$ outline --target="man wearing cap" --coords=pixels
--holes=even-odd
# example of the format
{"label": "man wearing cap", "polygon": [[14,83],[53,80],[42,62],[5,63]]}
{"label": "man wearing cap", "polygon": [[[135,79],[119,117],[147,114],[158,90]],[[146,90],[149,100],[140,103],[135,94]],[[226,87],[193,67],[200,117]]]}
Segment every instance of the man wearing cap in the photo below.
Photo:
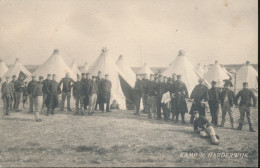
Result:
{"label": "man wearing cap", "polygon": [[174,72],[172,75],[172,82],[169,88],[169,89],[171,96],[171,103],[170,101],[171,106],[172,120],[173,122],[175,115],[176,117],[176,98],[175,94],[176,90],[176,75]]}
{"label": "man wearing cap", "polygon": [[47,74],[47,78],[45,80],[44,79],[42,83],[43,83],[42,91],[43,93],[43,102],[41,111],[42,111],[45,105],[45,101],[47,96],[47,89],[51,83],[51,74]]}
{"label": "man wearing cap", "polygon": [[61,109],[59,110],[63,111],[64,109],[64,105],[66,97],[67,99],[67,110],[70,111],[71,111],[70,105],[71,91],[72,85],[74,82],[75,81],[71,78],[70,77],[69,73],[68,72],[64,75],[66,76],[60,80],[62,81],[60,81],[58,86],[60,89],[61,84],[63,84],[62,91],[62,98]]}
{"label": "man wearing cap", "polygon": [[148,75],[146,73],[142,76],[144,77],[142,80],[142,97],[144,112],[146,114],[148,114],[148,98],[149,88],[149,84]]}
{"label": "man wearing cap", "polygon": [[84,115],[83,106],[84,106],[83,103],[83,98],[84,94],[83,89],[83,83],[81,81],[81,76],[77,74],[77,81],[73,83],[72,88],[73,86],[73,96],[75,100],[75,104],[76,110],[74,114],[77,115],[80,111],[82,115]]}
{"label": "man wearing cap", "polygon": [[38,82],[39,86],[39,87],[38,102],[40,110],[41,111],[42,111],[43,101],[44,103],[43,96],[43,81],[44,77],[43,76],[39,76]]}
{"label": "man wearing cap", "polygon": [[[15,108],[16,99],[15,94],[15,89],[13,93],[13,98],[11,99],[10,106],[10,111],[13,111]],[[16,79],[16,75],[13,75],[12,77],[12,81],[11,82],[13,85],[14,86]]]}
{"label": "man wearing cap", "polygon": [[182,123],[185,124],[186,124],[185,119],[185,113],[189,112],[188,111],[188,109],[185,98],[186,100],[188,97],[188,91],[186,86],[184,82],[181,81],[181,75],[177,75],[176,88],[175,97],[176,95],[176,120],[175,120],[177,124],[179,118],[179,114],[181,114],[182,119]]}
{"label": "man wearing cap", "polygon": [[[168,121],[169,119],[170,112],[169,107],[169,102],[167,103],[162,103],[162,106],[164,118],[165,121]],[[168,78],[169,77],[164,76],[163,79],[163,94],[167,93],[169,91],[171,83],[170,85]]]}
{"label": "man wearing cap", "polygon": [[159,75],[159,82],[156,84],[155,89],[156,93],[155,91],[156,96],[156,100],[157,104],[156,103],[157,109],[157,118],[158,120],[161,119],[161,114],[162,102],[161,104],[162,97],[164,93],[164,86],[163,79],[162,75]]}
{"label": "man wearing cap", "polygon": [[241,98],[240,100],[239,107],[240,117],[239,121],[239,125],[237,129],[238,130],[242,130],[242,126],[244,122],[244,117],[246,113],[246,115],[248,120],[249,126],[249,131],[254,132],[255,132],[252,125],[253,123],[252,121],[250,107],[252,106],[251,101],[252,99],[253,101],[253,106],[255,109],[256,105],[256,98],[252,90],[248,89],[248,84],[249,83],[245,82],[243,84],[243,90],[240,90],[237,94],[235,98],[235,102],[236,106],[238,106],[238,102],[237,102],[239,98]]}
{"label": "man wearing cap", "polygon": [[100,86],[101,84],[100,88],[101,86],[100,91],[102,92],[101,97],[101,112],[104,112],[104,104],[106,104],[106,112],[110,112],[109,108],[110,106],[110,102],[111,92],[112,84],[110,80],[109,79],[109,75],[107,74],[106,73],[105,78],[101,83]]}
{"label": "man wearing cap", "polygon": [[214,128],[210,125],[209,121],[203,116],[199,116],[199,115],[198,111],[194,111],[194,119],[195,119],[193,124],[194,128],[194,132],[198,134],[202,137],[209,137],[210,139],[212,144],[215,145],[219,145],[219,140],[218,142],[219,137],[220,136],[216,135]]}
{"label": "man wearing cap", "polygon": [[134,96],[136,107],[136,113],[134,114],[139,115],[140,108],[140,104],[142,95],[142,83],[141,76],[140,74],[136,74],[136,80],[134,88]]}
{"label": "man wearing cap", "polygon": [[212,122],[211,123],[217,126],[218,124],[218,117],[220,101],[220,91],[216,86],[216,82],[214,81],[213,80],[211,84],[213,88],[209,89],[208,94],[208,101],[211,114],[212,118]]}
{"label": "man wearing cap", "polygon": [[150,118],[155,117],[156,113],[156,96],[155,92],[156,84],[154,79],[154,75],[152,74],[150,74],[150,79],[148,85],[149,92],[148,93],[148,118]]}
{"label": "man wearing cap", "polygon": [[88,73],[86,73],[86,78],[81,82],[83,82],[83,86],[81,87],[83,87],[84,97],[84,114],[85,112],[88,108],[89,104],[89,98],[88,87],[89,87],[91,83],[90,74]]}
{"label": "man wearing cap", "polygon": [[101,107],[102,99],[102,95],[103,93],[101,91],[101,84],[103,80],[104,80],[102,75],[103,75],[101,71],[100,72],[99,70],[98,75],[96,78],[96,83],[98,87],[98,90],[96,103],[95,110],[97,110],[97,104],[99,106],[99,110],[103,111],[102,110]]}
{"label": "man wearing cap", "polygon": [[15,96],[15,112],[18,112],[22,110],[22,108],[20,108],[20,103],[23,102],[23,93],[25,88],[25,84],[24,79],[25,79],[24,75],[19,75],[18,79],[14,82]]}
{"label": "man wearing cap", "polygon": [[93,115],[95,108],[97,99],[97,95],[99,91],[98,88],[96,81],[96,77],[94,76],[92,76],[92,80],[88,88],[89,98],[89,104],[88,111],[88,115]]}
{"label": "man wearing cap", "polygon": [[235,98],[234,92],[228,88],[232,85],[231,84],[229,80],[224,80],[224,88],[222,90],[220,97],[221,104],[222,110],[222,121],[220,127],[224,127],[224,126],[226,119],[226,113],[228,112],[230,119],[231,127],[234,129],[235,126],[234,125],[235,122],[232,109],[231,109],[233,106]]}
{"label": "man wearing cap", "polygon": [[[203,116],[206,117],[205,107],[206,109],[205,103],[208,99],[208,88],[202,83],[204,82],[203,79],[199,79],[198,82],[199,84],[195,86],[195,87],[192,92],[190,96],[190,99],[193,99],[193,110],[197,110],[199,112],[199,116]],[[193,123],[194,118],[193,111],[190,111],[191,115],[190,122]]]}
{"label": "man wearing cap", "polygon": [[1,96],[3,100],[4,104],[4,115],[8,115],[7,116],[9,115],[9,110],[11,106],[10,103],[11,105],[11,101],[14,97],[14,87],[13,83],[9,81],[10,79],[9,75],[8,77],[7,75],[6,80],[7,81],[3,82],[1,89],[2,96],[1,94]]}
{"label": "man wearing cap", "polygon": [[47,111],[46,116],[50,115],[49,114],[49,113],[54,114],[55,112],[55,108],[59,107],[58,106],[58,96],[61,92],[61,90],[60,90],[58,82],[56,80],[56,76],[54,73],[52,76],[52,79],[49,85],[48,84],[47,92],[47,96],[45,102],[45,103],[47,107]]}
{"label": "man wearing cap", "polygon": [[35,120],[38,122],[42,121],[41,120],[39,116],[39,106],[38,97],[40,93],[40,89],[39,84],[36,80],[36,76],[34,75],[32,75],[32,80],[28,83],[27,92],[29,96],[29,102],[30,106],[29,108],[29,112],[34,112],[35,114]]}

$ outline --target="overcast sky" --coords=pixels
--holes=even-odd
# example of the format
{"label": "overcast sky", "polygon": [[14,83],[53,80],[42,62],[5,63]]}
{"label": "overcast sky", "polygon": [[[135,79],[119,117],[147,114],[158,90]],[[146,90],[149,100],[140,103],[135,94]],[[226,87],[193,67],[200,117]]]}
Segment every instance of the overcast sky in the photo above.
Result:
{"label": "overcast sky", "polygon": [[92,63],[96,57],[100,54],[102,47],[107,47],[109,56],[116,60],[120,54],[124,55],[125,59],[130,66],[140,66],[141,62],[141,55],[143,58],[143,63],[147,62],[149,66],[168,66],[170,62],[175,59],[180,49],[185,50],[187,56],[194,66],[198,63],[205,64],[214,63],[214,60],[218,60],[222,64],[230,64],[243,63],[247,60],[253,63],[257,63],[258,44],[258,17],[257,0],[15,0],[0,0],[0,58],[4,60],[7,64],[13,63],[16,57],[19,57],[24,64],[42,64],[52,53],[54,48],[58,48],[66,61],[69,65],[74,57],[77,64],[83,65],[85,61]]}

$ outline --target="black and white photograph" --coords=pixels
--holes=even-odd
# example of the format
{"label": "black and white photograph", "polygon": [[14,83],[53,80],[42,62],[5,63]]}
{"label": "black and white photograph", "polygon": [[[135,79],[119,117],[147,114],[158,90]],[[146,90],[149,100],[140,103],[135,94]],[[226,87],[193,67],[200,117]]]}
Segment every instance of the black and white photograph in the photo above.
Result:
{"label": "black and white photograph", "polygon": [[253,0],[0,0],[0,167],[258,167],[258,0]]}

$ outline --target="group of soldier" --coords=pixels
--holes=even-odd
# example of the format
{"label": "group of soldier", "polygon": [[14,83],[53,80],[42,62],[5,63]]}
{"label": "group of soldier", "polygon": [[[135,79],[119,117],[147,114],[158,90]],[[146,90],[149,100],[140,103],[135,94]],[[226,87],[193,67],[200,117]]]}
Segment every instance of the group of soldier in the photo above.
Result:
{"label": "group of soldier", "polygon": [[[60,111],[64,111],[64,105],[67,98],[67,110],[71,112],[70,104],[71,94],[75,100],[75,115],[79,114],[86,115],[84,114],[92,115],[98,106],[101,112],[104,112],[104,104],[106,104],[106,112],[110,112],[110,101],[112,84],[107,73],[103,79],[102,75],[102,71],[98,71],[98,76],[94,76],[93,75],[91,79],[89,73],[82,73],[81,75],[77,74],[77,81],[75,81],[71,78],[69,73],[66,73],[64,79],[63,77],[59,83],[56,80],[56,74],[48,74],[45,81],[43,76],[39,76],[38,81],[35,75],[33,75],[31,80],[26,86],[25,76],[19,74],[17,81],[15,75],[12,76],[12,82],[9,76],[6,77],[6,81],[2,85],[1,91],[2,93],[2,97],[4,104],[4,115],[8,116],[10,111],[18,112],[22,110],[21,106],[22,98],[27,94],[29,98],[29,112],[34,112],[36,121],[38,122],[42,121],[39,115],[42,110],[47,107],[46,117],[50,114],[55,114],[55,109],[59,106],[59,101],[58,97],[61,93],[61,100]],[[113,101],[112,106],[117,106]]]}
{"label": "group of soldier", "polygon": [[[162,108],[164,119],[166,122],[170,121],[170,114],[172,114],[171,120],[177,123],[179,119],[180,114],[183,125],[188,123],[185,120],[185,114],[188,113],[187,101],[193,102],[189,112],[190,114],[190,123],[194,125],[194,131],[198,133],[202,136],[210,136],[213,144],[218,144],[217,138],[220,138],[215,133],[213,126],[224,127],[226,119],[226,115],[228,112],[230,119],[231,127],[235,129],[235,122],[232,109],[234,105],[239,106],[239,111],[240,113],[239,125],[236,129],[241,131],[245,115],[247,116],[249,127],[249,131],[255,132],[252,125],[252,117],[250,107],[256,107],[256,98],[252,90],[248,89],[248,82],[243,82],[243,90],[239,91],[236,96],[230,88],[232,84],[231,80],[224,80],[224,84],[223,88],[216,87],[216,81],[211,82],[211,87],[209,90],[203,78],[198,80],[198,85],[196,85],[189,96],[187,88],[180,75],[173,74],[171,78],[157,74],[150,74],[150,79],[148,79],[148,74],[136,74],[135,93],[136,110],[135,115],[140,115],[140,102],[142,98],[143,103],[144,113],[148,114],[148,118],[155,118],[159,120],[161,119],[161,110]],[[208,103],[212,119],[210,124],[206,116],[207,101]],[[220,106],[222,110],[222,120],[220,125],[218,121],[219,110]],[[198,131],[198,127],[203,130]],[[238,100],[240,100],[239,105],[238,104]]]}

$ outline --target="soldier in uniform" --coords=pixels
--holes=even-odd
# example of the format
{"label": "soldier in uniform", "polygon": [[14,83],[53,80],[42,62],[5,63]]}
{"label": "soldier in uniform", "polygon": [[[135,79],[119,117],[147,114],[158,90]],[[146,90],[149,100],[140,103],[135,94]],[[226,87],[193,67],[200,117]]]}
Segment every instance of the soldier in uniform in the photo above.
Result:
{"label": "soldier in uniform", "polygon": [[[13,111],[15,108],[16,99],[15,95],[15,91],[14,89],[13,95],[13,99],[11,99],[10,107],[10,111]],[[13,85],[14,86],[16,79],[16,75],[13,75],[12,77],[12,81],[11,82]]]}
{"label": "soldier in uniform", "polygon": [[35,119],[37,122],[41,122],[41,120],[39,116],[39,106],[38,97],[40,93],[40,89],[41,89],[39,84],[36,80],[36,76],[34,74],[32,77],[32,80],[28,83],[27,92],[29,96],[30,112],[34,112],[35,114]]}
{"label": "soldier in uniform", "polygon": [[88,88],[89,98],[89,104],[88,111],[88,115],[93,115],[96,104],[97,99],[97,95],[99,91],[98,88],[96,81],[96,77],[94,76],[92,76],[92,80]]}
{"label": "soldier in uniform", "polygon": [[19,80],[16,80],[14,84],[15,92],[15,112],[17,112],[21,111],[20,104],[22,101],[23,103],[23,94],[25,85],[24,78],[25,80],[25,75],[22,73],[20,73],[18,79]]}
{"label": "soldier in uniform", "polygon": [[111,93],[112,84],[110,80],[109,81],[109,76],[107,73],[105,76],[105,79],[102,81],[100,91],[102,92],[101,97],[101,112],[104,112],[104,104],[106,104],[106,112],[112,112],[109,109],[110,105],[110,101]]}
{"label": "soldier in uniform", "polygon": [[74,82],[74,81],[71,77],[70,79],[69,73],[66,73],[65,78],[62,78],[60,82],[59,83],[58,87],[60,88],[61,84],[63,84],[62,93],[62,98],[61,109],[59,110],[63,111],[64,109],[64,105],[66,97],[67,99],[67,109],[68,111],[72,111],[70,107],[71,90],[72,85]]}
{"label": "soldier in uniform", "polygon": [[84,114],[83,107],[84,109],[83,100],[84,95],[83,88],[83,83],[81,81],[81,76],[77,74],[77,80],[74,84],[73,82],[72,88],[73,86],[73,96],[75,100],[75,104],[76,110],[74,114],[77,115],[80,111],[83,116]]}
{"label": "soldier in uniform", "polygon": [[134,93],[136,108],[136,113],[134,114],[139,115],[140,105],[142,94],[142,82],[140,74],[136,74],[136,80],[134,88]]}
{"label": "soldier in uniform", "polygon": [[[168,107],[169,107],[169,103],[162,103],[162,106],[164,118],[165,121],[168,122],[170,113],[170,111]],[[169,82],[167,77],[165,75],[163,78],[163,94],[164,94],[170,90],[170,86],[171,84]]]}
{"label": "soldier in uniform", "polygon": [[10,79],[10,78],[8,75],[6,78],[6,82],[3,83],[1,89],[2,97],[4,104],[4,115],[8,116],[9,114],[9,108],[11,107],[10,103],[11,105],[11,101],[14,97],[14,87],[13,83],[9,81]]}
{"label": "soldier in uniform", "polygon": [[154,117],[156,114],[156,96],[155,92],[156,84],[154,79],[154,75],[152,73],[150,76],[150,80],[148,84],[148,90],[149,88],[148,97],[148,118],[152,118],[152,113]]}
{"label": "soldier in uniform", "polygon": [[210,122],[216,126],[218,125],[218,117],[220,101],[220,90],[215,86],[216,84],[215,80],[214,82],[213,80],[211,84],[213,88],[209,89],[208,94],[208,101],[211,114],[212,118],[212,122]]}
{"label": "soldier in uniform", "polygon": [[197,85],[196,85],[192,92],[190,96],[190,99],[193,99],[193,105],[192,110],[190,110],[191,115],[190,122],[193,123],[194,117],[193,112],[194,110],[198,111],[200,116],[202,116],[206,117],[206,109],[205,111],[206,106],[205,106],[204,102],[208,100],[208,88],[202,83],[205,82],[201,79],[198,80],[199,84]]}
{"label": "soldier in uniform", "polygon": [[51,83],[51,74],[48,74],[46,79],[42,82],[43,84],[42,90],[43,94],[43,102],[41,111],[42,111],[45,105],[45,103],[44,103],[46,99],[47,95],[47,89]]}
{"label": "soldier in uniform", "polygon": [[84,111],[87,110],[87,109],[89,105],[89,98],[88,87],[89,87],[91,83],[90,74],[88,73],[86,73],[86,79],[84,81],[83,85],[84,99]]}
{"label": "soldier in uniform", "polygon": [[44,77],[43,76],[39,76],[38,85],[39,83],[39,87],[38,102],[40,110],[41,112],[43,105],[44,100],[43,97],[43,81]]}
{"label": "soldier in uniform", "polygon": [[220,127],[224,127],[224,126],[226,119],[226,115],[227,111],[230,117],[230,122],[233,129],[235,128],[235,122],[232,109],[231,109],[233,106],[235,98],[234,92],[228,88],[231,86],[231,82],[229,80],[225,80],[224,87],[221,93],[220,98],[222,110],[222,121]]}
{"label": "soldier in uniform", "polygon": [[176,123],[178,122],[179,114],[181,114],[182,122],[184,124],[186,124],[185,119],[185,113],[189,112],[187,107],[186,100],[184,99],[188,98],[188,91],[186,86],[184,82],[181,81],[181,75],[177,75],[176,88],[175,97],[176,95]]}
{"label": "soldier in uniform", "polygon": [[176,75],[174,72],[172,75],[172,83],[169,88],[169,89],[171,96],[171,103],[170,101],[171,106],[172,120],[172,121],[174,120],[174,116],[176,116],[176,98],[175,94],[176,90]]}
{"label": "soldier in uniform", "polygon": [[164,85],[162,75],[159,75],[159,81],[156,85],[156,89],[155,87],[156,93],[155,91],[156,95],[156,99],[157,105],[156,103],[157,109],[157,119],[160,120],[161,118],[161,110],[162,106],[161,99],[162,101],[162,96],[164,93]]}
{"label": "soldier in uniform", "polygon": [[142,80],[142,97],[143,103],[144,113],[147,114],[148,114],[148,96],[149,90],[148,86],[149,84],[148,75],[146,73],[142,76],[144,77]]}
{"label": "soldier in uniform", "polygon": [[209,121],[203,116],[199,116],[199,115],[198,111],[194,111],[194,116],[195,120],[193,124],[194,128],[194,132],[198,134],[202,137],[209,137],[211,141],[212,144],[215,145],[219,145],[219,140],[218,142],[219,137],[220,136],[216,135],[214,128],[210,125]]}
{"label": "soldier in uniform", "polygon": [[[23,92],[23,110],[25,108],[25,104],[27,104],[28,100],[28,95],[27,90],[28,82],[26,81],[23,83],[25,84]],[[30,112],[30,111],[29,110],[29,112]]]}
{"label": "soldier in uniform", "polygon": [[237,102],[239,98],[241,98],[240,100],[239,107],[240,117],[239,121],[239,125],[237,129],[238,130],[242,130],[242,126],[244,122],[244,118],[245,114],[246,114],[248,121],[249,127],[249,131],[254,132],[255,132],[252,125],[253,124],[251,116],[251,112],[250,107],[252,106],[251,101],[252,99],[253,101],[253,106],[255,109],[256,105],[256,98],[252,90],[248,89],[248,84],[249,83],[245,82],[243,84],[243,90],[240,90],[237,94],[235,98],[235,102],[236,106],[238,106],[238,102]]}
{"label": "soldier in uniform", "polygon": [[52,79],[49,85],[48,84],[47,92],[47,96],[45,102],[45,103],[47,107],[47,112],[46,116],[48,116],[49,113],[54,114],[55,112],[55,108],[59,107],[58,106],[58,96],[61,92],[61,90],[60,90],[58,82],[56,80],[56,76],[54,73],[52,76]]}

